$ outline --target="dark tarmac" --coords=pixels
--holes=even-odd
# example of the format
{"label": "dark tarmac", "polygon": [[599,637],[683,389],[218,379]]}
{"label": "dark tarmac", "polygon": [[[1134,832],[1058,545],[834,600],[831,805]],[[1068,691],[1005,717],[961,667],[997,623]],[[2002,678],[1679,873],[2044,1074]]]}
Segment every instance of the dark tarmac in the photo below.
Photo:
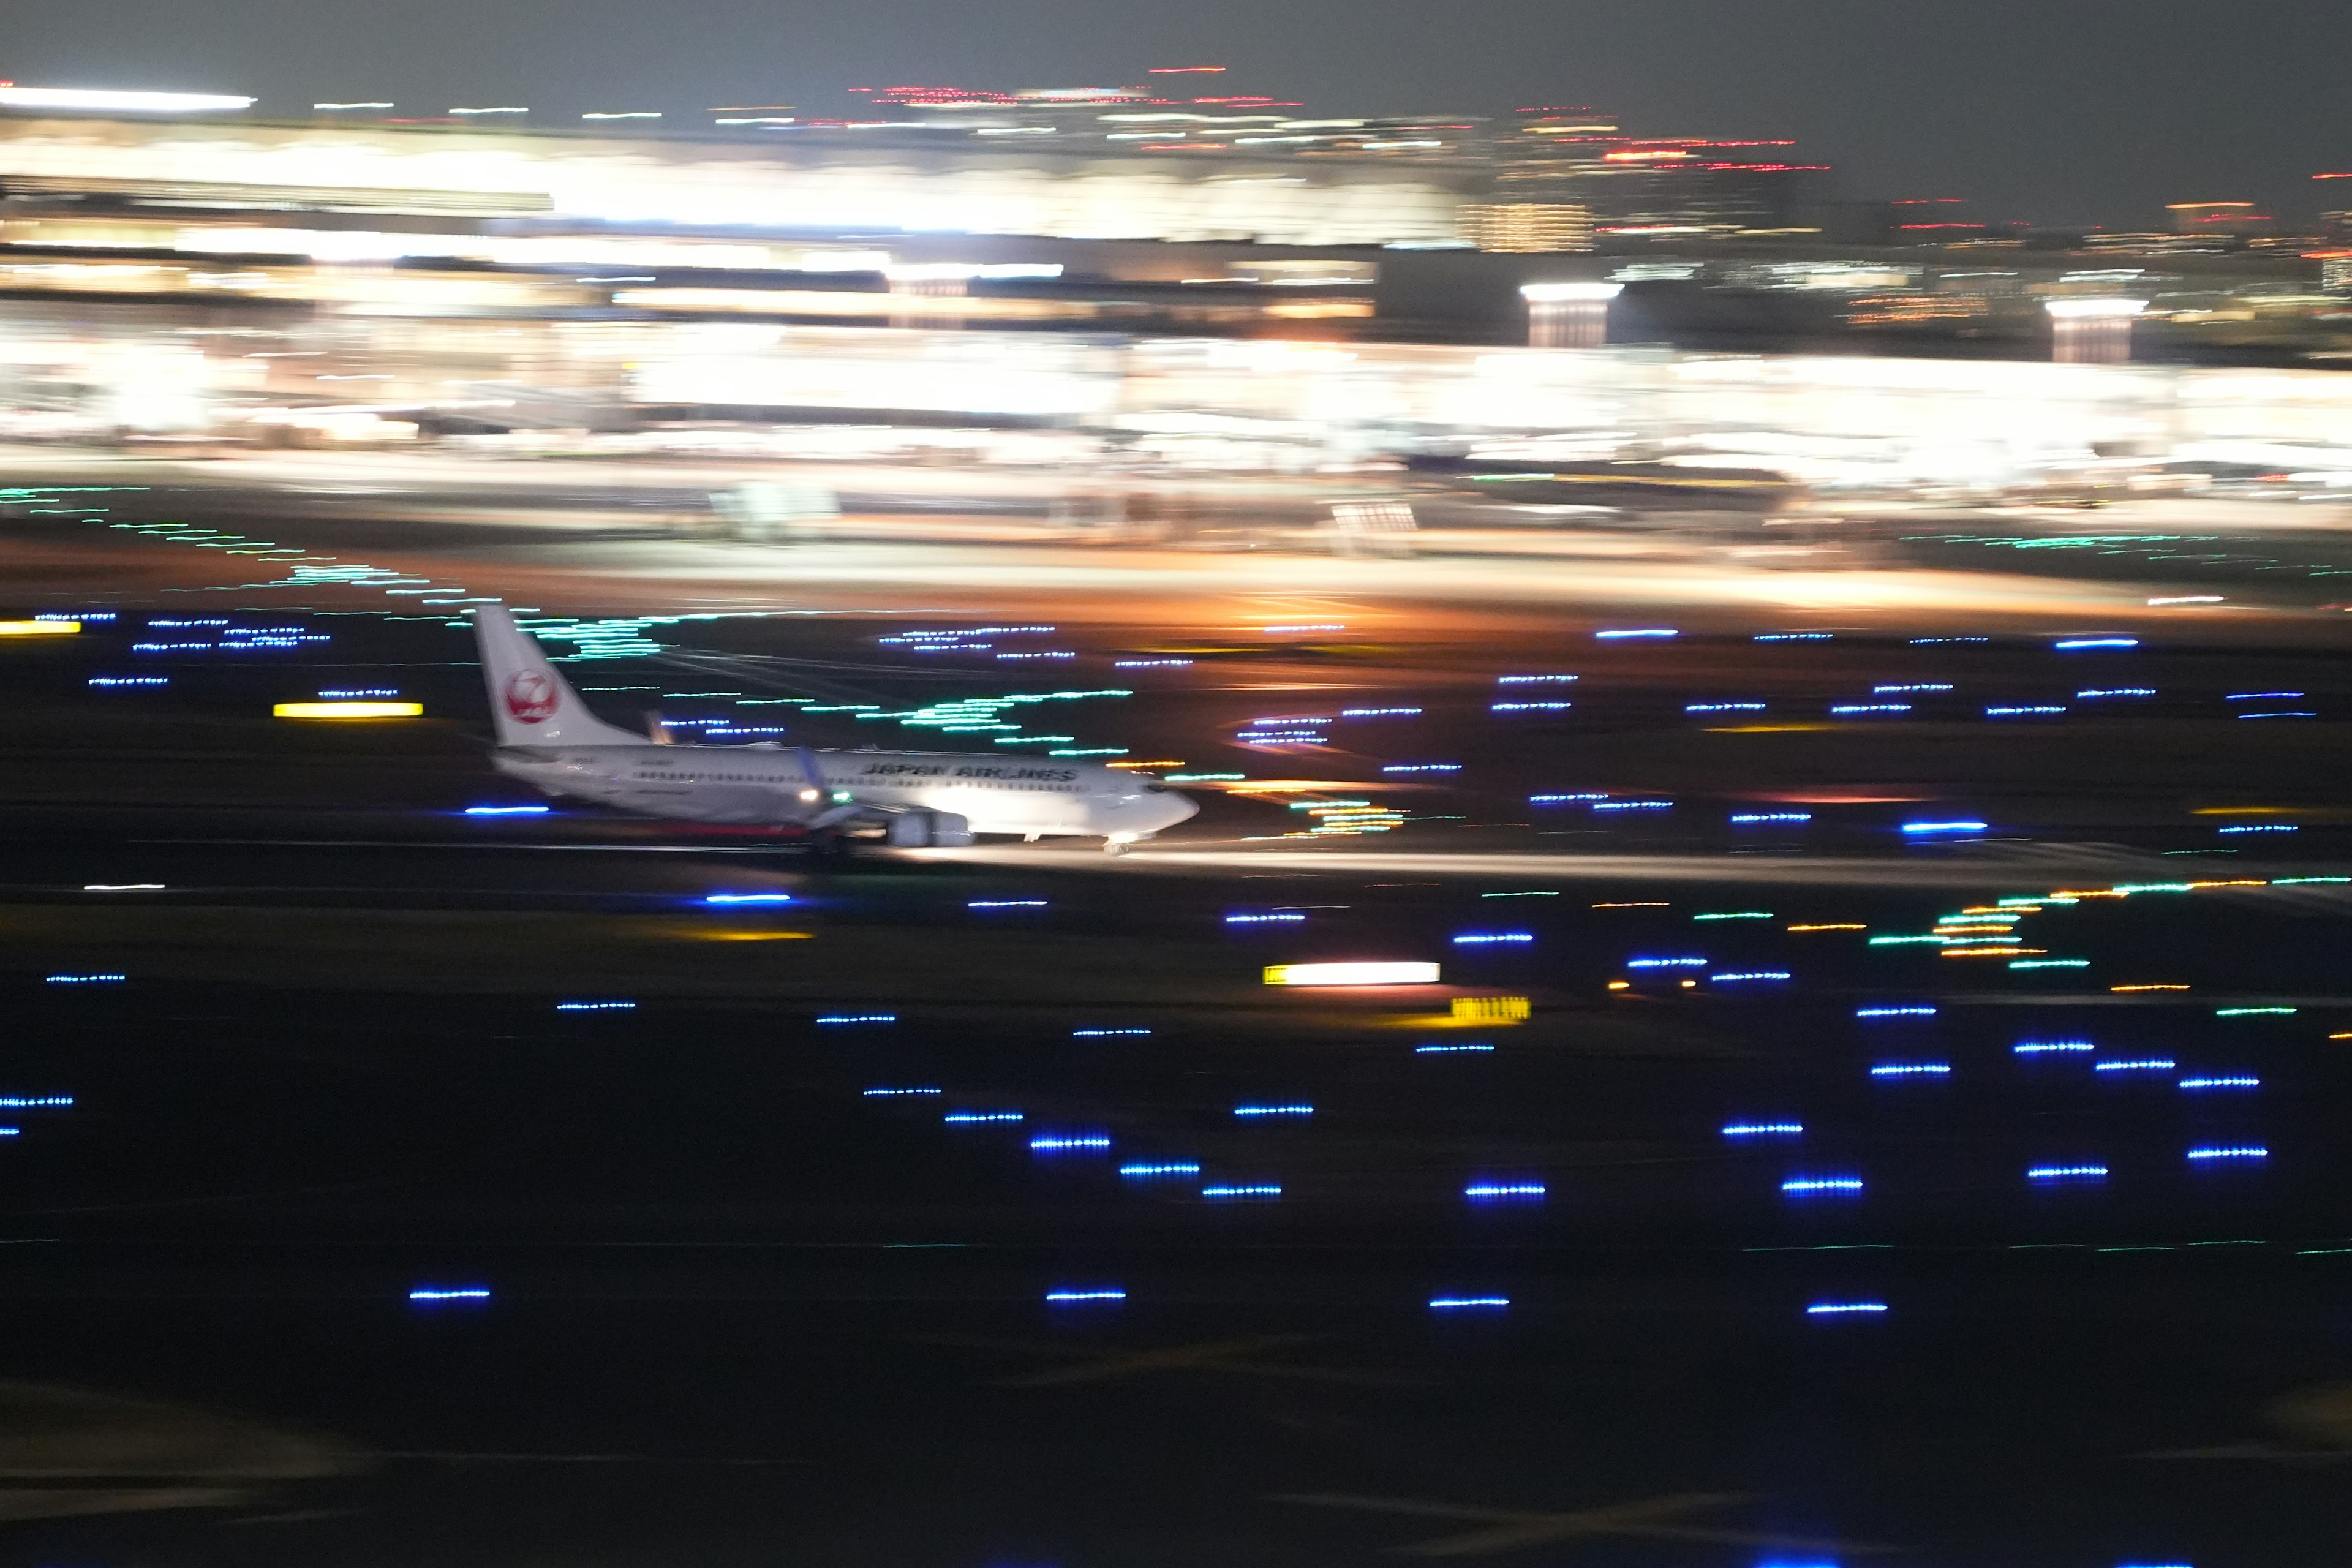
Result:
{"label": "dark tarmac", "polygon": [[[1564,579],[1550,601],[1267,596],[1202,586],[962,591],[885,613],[895,581],[737,590],[630,577],[587,544],[402,524],[402,569],[539,606],[617,657],[567,667],[611,716],[821,745],[982,746],[940,725],[1001,697],[997,721],[1202,775],[1202,816],[1122,860],[1065,844],[816,859],[788,835],[718,834],[562,805],[543,816],[466,816],[528,802],[485,763],[487,724],[461,605],[171,542],[164,500],[146,491],[100,518],[21,505],[0,528],[11,615],[109,613],[72,637],[0,638],[11,743],[0,756],[0,993],[8,999],[0,1197],[0,1564],[1342,1564],[1398,1553],[1646,1568],[1806,1568],[1880,1561],[1976,1568],[2255,1567],[2333,1562],[2352,1524],[2352,1186],[2341,1131],[2352,1105],[2352,817],[2341,791],[2352,672],[2317,585],[2203,617],[2036,618],[2003,584],[1975,630],[1902,606],[1799,613],[1712,598],[1661,620]],[[1318,991],[1262,984],[1265,964],[1362,959],[1437,961],[1444,986]],[[272,703],[365,689],[423,702],[420,720],[320,725],[271,719]],[[314,518],[205,527],[381,563]],[[945,657],[880,638],[995,623],[1056,626]],[[2117,604],[2175,592],[2121,559],[2087,576]],[[1999,572],[2084,578],[2079,552],[2003,553]],[[1242,745],[1251,723],[1308,721],[1320,744]]]}

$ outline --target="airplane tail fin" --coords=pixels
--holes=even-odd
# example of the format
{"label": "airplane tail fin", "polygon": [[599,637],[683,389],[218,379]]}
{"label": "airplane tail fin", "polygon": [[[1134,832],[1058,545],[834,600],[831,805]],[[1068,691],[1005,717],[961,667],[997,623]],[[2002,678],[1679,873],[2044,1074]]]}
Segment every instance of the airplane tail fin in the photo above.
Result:
{"label": "airplane tail fin", "polygon": [[646,745],[646,738],[600,721],[502,605],[478,605],[474,614],[475,628],[490,707],[500,745],[511,746]]}

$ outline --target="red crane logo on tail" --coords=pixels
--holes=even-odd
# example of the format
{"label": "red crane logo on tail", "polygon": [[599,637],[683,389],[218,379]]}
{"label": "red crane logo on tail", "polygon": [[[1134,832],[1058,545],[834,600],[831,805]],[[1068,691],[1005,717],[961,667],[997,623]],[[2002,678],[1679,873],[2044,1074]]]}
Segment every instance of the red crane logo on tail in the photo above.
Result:
{"label": "red crane logo on tail", "polygon": [[504,700],[508,711],[517,721],[527,724],[541,723],[555,715],[559,703],[555,684],[551,678],[538,671],[521,670],[509,677],[504,689]]}

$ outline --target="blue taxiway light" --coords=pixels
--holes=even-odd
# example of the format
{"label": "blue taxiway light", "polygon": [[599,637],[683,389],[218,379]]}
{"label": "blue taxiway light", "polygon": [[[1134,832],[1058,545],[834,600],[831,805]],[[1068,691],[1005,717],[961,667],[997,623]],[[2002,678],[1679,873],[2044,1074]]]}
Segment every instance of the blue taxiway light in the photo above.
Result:
{"label": "blue taxiway light", "polygon": [[1887,713],[1906,713],[1912,710],[1912,705],[1905,703],[1854,703],[1832,705],[1828,710],[1829,714],[1841,716]]}
{"label": "blue taxiway light", "polygon": [[1709,961],[1704,957],[1680,956],[1635,958],[1628,960],[1625,966],[1630,969],[1680,968],[1706,967]]}
{"label": "blue taxiway light", "polygon": [[1801,1137],[1804,1131],[1803,1124],[1796,1122],[1733,1122],[1721,1127],[1721,1134],[1727,1138]]}
{"label": "blue taxiway light", "polygon": [[1277,1104],[1244,1104],[1234,1107],[1232,1115],[1241,1118],[1286,1117],[1301,1117],[1314,1115],[1315,1106],[1305,1103],[1281,1103]]}
{"label": "blue taxiway light", "polygon": [[1865,1190],[1862,1178],[1851,1176],[1826,1176],[1822,1177],[1790,1177],[1780,1183],[1780,1190],[1785,1194],[1801,1196],[1821,1194],[1854,1194]]}
{"label": "blue taxiway light", "polygon": [[1536,941],[1533,932],[1472,932],[1454,935],[1451,940],[1454,945],[1523,944]]}
{"label": "blue taxiway light", "polygon": [[2182,1091],[2192,1092],[2248,1089],[2259,1088],[2262,1081],[2259,1077],[2249,1075],[2226,1076],[2181,1079],[2176,1086]]}
{"label": "blue taxiway light", "polygon": [[817,1016],[813,1022],[821,1026],[894,1025],[898,1019],[896,1014],[866,1014],[863,1015],[830,1015]]}
{"label": "blue taxiway light", "polygon": [[465,808],[463,814],[471,816],[537,816],[549,814],[552,808],[545,805],[477,805]]}
{"label": "blue taxiway light", "polygon": [[1602,800],[1594,803],[1591,807],[1594,812],[1612,811],[1641,811],[1671,809],[1674,803],[1668,800],[1634,800],[1618,801]]}
{"label": "blue taxiway light", "polygon": [[1150,1179],[1170,1176],[1198,1176],[1202,1171],[1201,1164],[1190,1162],[1141,1162],[1119,1165],[1117,1173],[1120,1177],[1129,1179]]}
{"label": "blue taxiway light", "polygon": [[1758,825],[1807,823],[1812,819],[1812,814],[1804,812],[1738,813],[1729,816],[1728,821],[1734,825]]}
{"label": "blue taxiway light", "polygon": [[1886,1303],[1876,1301],[1843,1301],[1839,1302],[1819,1302],[1809,1305],[1806,1309],[1807,1315],[1824,1316],[1852,1314],[1879,1314],[1887,1312],[1889,1309]]}
{"label": "blue taxiway light", "polygon": [[1751,640],[1757,642],[1807,641],[1815,640],[1832,640],[1833,634],[1827,632],[1801,632],[1801,633],[1759,634],[1752,637]]}
{"label": "blue taxiway light", "polygon": [[2273,824],[2221,826],[2217,831],[2222,835],[2231,835],[2259,833],[2292,833],[2299,831],[2299,825]]}
{"label": "blue taxiway light", "polygon": [[2019,1041],[2012,1047],[2013,1055],[2026,1055],[2091,1052],[2096,1048],[2091,1040],[2070,1040]]}
{"label": "blue taxiway light", "polygon": [[962,1125],[1022,1122],[1026,1119],[1024,1113],[1017,1111],[950,1111],[942,1117],[943,1124]]}
{"label": "blue taxiway light", "polygon": [[943,1089],[937,1087],[875,1087],[861,1090],[863,1097],[877,1098],[938,1095],[943,1093]]}
{"label": "blue taxiway light", "polygon": [[1546,1184],[1535,1182],[1512,1183],[1476,1183],[1465,1184],[1463,1194],[1471,1201],[1541,1199],[1549,1195]]}
{"label": "blue taxiway light", "polygon": [[72,1108],[76,1102],[74,1097],[62,1095],[46,1096],[0,1096],[0,1108],[12,1109],[62,1109]]}
{"label": "blue taxiway light", "polygon": [[792,894],[781,892],[753,892],[750,893],[713,893],[705,896],[701,902],[716,906],[786,904],[795,901]]}
{"label": "blue taxiway light", "polygon": [[125,983],[127,978],[126,974],[111,973],[55,973],[45,976],[45,984],[88,984]]}
{"label": "blue taxiway light", "polygon": [[557,1003],[555,1011],[568,1013],[617,1011],[632,1011],[637,1006],[634,1001],[614,1000],[610,1001],[580,1001]]}
{"label": "blue taxiway light", "polygon": [[1307,918],[1303,913],[1274,912],[1252,914],[1229,914],[1223,917],[1224,923],[1234,924],[1284,923],[1303,923]]}
{"label": "blue taxiway light", "polygon": [[2169,1058],[2150,1058],[2103,1062],[2095,1065],[2094,1071],[2097,1073],[2150,1071],[2171,1071],[2177,1064]]}
{"label": "blue taxiway light", "polygon": [[1735,972],[1712,974],[1708,977],[1711,983],[1770,982],[1786,982],[1792,978],[1790,972],[1768,971],[1764,972]]}
{"label": "blue taxiway light", "polygon": [[1989,825],[1982,821],[1969,820],[1909,822],[1901,825],[1901,831],[1907,835],[1935,835],[1951,833],[1981,832],[1987,830]]}
{"label": "blue taxiway light", "polygon": [[420,1302],[457,1301],[483,1301],[491,1299],[492,1292],[487,1288],[473,1287],[458,1288],[437,1288],[421,1287],[411,1289],[407,1294],[408,1300]]}
{"label": "blue taxiway light", "polygon": [[1496,1296],[1478,1297],[1433,1297],[1426,1303],[1429,1309],[1434,1310],[1497,1310],[1508,1308],[1511,1304],[1510,1298]]}
{"label": "blue taxiway light", "polygon": [[1858,1019],[1876,1019],[1880,1018],[1933,1016],[1937,1015],[1937,1010],[1933,1005],[1911,1005],[1893,1006],[1867,1006],[1856,1009],[1853,1016]]}
{"label": "blue taxiway light", "polygon": [[1111,1138],[1103,1134],[1060,1135],[1045,1134],[1033,1137],[1028,1143],[1033,1152],[1055,1152],[1108,1150],[1111,1146]]}
{"label": "blue taxiway light", "polygon": [[1210,1201],[1220,1201],[1279,1198],[1284,1189],[1279,1184],[1250,1184],[1205,1186],[1200,1190],[1200,1196]]}
{"label": "blue taxiway light", "polygon": [[2266,1147],[2256,1145],[2244,1146],[2221,1146],[2190,1148],[2185,1155],[2189,1160],[2201,1162],[2267,1159],[2269,1152]]}
{"label": "blue taxiway light", "polygon": [[2028,1168],[2024,1174],[2029,1181],[2038,1183],[2059,1183],[2075,1181],[2096,1181],[2105,1179],[2109,1173],[2108,1168],[2102,1164],[2042,1165]]}
{"label": "blue taxiway light", "polygon": [[1153,1032],[1148,1027],[1115,1027],[1077,1029],[1071,1032],[1074,1037],[1148,1037]]}
{"label": "blue taxiway light", "polygon": [[1128,1293],[1122,1289],[1109,1288],[1087,1289],[1058,1289],[1046,1291],[1044,1298],[1047,1303],[1060,1305],[1125,1301]]}
{"label": "blue taxiway light", "polygon": [[1048,907],[1048,900],[968,900],[967,909],[977,910],[1038,908]]}
{"label": "blue taxiway light", "polygon": [[2077,700],[2096,700],[2119,697],[2133,698],[2153,697],[2158,695],[2158,689],[2125,688],[2121,689],[2088,689],[2076,691],[2074,695]]}
{"label": "blue taxiway light", "polygon": [[1878,1063],[1868,1069],[1873,1078],[1927,1077],[1943,1077],[1951,1075],[1952,1069],[1948,1063],[1939,1062]]}
{"label": "blue taxiway light", "polygon": [[1491,1053],[1496,1048],[1494,1045],[1482,1043],[1440,1043],[1418,1045],[1414,1047],[1414,1054]]}
{"label": "blue taxiway light", "polygon": [[1593,633],[1597,640],[1618,640],[1636,638],[1672,638],[1679,636],[1678,629],[1654,627],[1601,630]]}

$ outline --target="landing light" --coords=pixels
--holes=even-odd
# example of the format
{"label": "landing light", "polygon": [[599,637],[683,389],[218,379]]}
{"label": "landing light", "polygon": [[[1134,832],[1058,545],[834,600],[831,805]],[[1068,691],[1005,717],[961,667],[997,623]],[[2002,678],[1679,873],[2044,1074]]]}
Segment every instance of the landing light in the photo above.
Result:
{"label": "landing light", "polygon": [[273,716],[280,719],[352,721],[379,720],[422,717],[424,710],[422,703],[404,701],[310,701],[279,703],[273,706]]}
{"label": "landing light", "polygon": [[1280,964],[1265,967],[1263,983],[1268,985],[1298,986],[1360,986],[1438,984],[1441,966],[1434,963],[1403,962],[1370,962]]}

